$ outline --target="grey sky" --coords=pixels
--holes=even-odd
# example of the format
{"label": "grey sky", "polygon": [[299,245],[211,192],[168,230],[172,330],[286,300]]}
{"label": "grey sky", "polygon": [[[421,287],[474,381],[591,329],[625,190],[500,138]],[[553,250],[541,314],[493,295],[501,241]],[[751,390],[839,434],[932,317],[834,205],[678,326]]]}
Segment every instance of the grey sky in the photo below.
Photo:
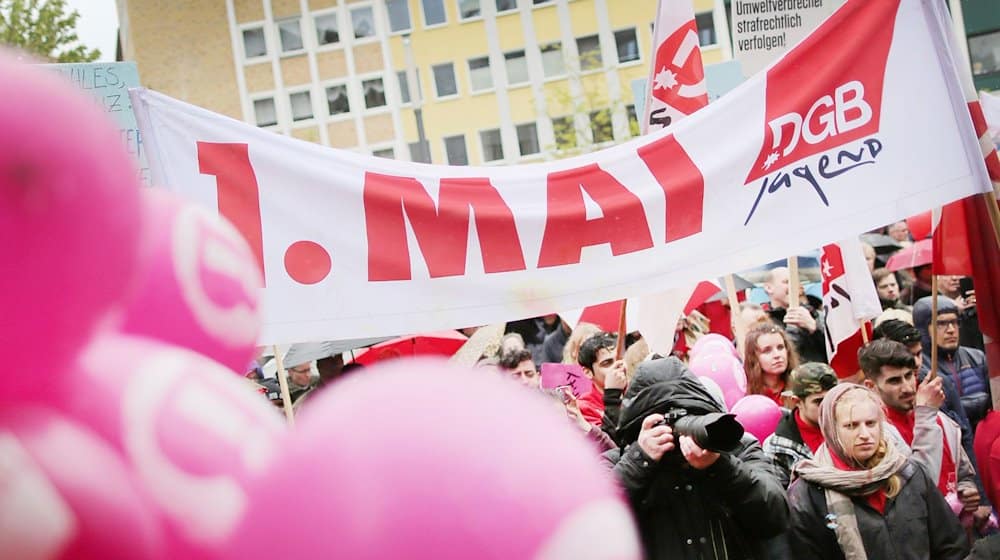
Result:
{"label": "grey sky", "polygon": [[118,20],[115,0],[67,0],[66,4],[70,10],[76,10],[81,14],[77,24],[77,32],[81,43],[88,47],[100,49],[101,53],[100,61],[114,61],[117,40]]}

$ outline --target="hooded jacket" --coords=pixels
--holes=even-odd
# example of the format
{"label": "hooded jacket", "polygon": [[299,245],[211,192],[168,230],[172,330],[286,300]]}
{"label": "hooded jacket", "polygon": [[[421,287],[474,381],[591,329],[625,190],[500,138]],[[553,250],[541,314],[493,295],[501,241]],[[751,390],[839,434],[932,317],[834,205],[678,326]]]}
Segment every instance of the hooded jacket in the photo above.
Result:
{"label": "hooded jacket", "polygon": [[[963,407],[973,430],[978,422],[990,411],[992,401],[990,393],[989,376],[984,353],[977,349],[959,346],[954,350],[938,349],[938,359],[939,372],[948,376],[954,383],[960,396]],[[930,370],[931,339],[929,330],[931,317],[931,297],[919,299],[914,305],[913,312],[914,325],[921,333],[924,354],[923,369]],[[953,300],[939,295],[938,302],[938,314],[954,314],[958,317],[958,310]]]}
{"label": "hooded jacket", "polygon": [[635,377],[626,392],[616,435],[620,447],[605,454],[604,459],[613,469],[625,489],[637,521],[647,557],[651,559],[744,559],[763,558],[763,540],[781,533],[787,525],[788,511],[785,493],[758,442],[752,435],[746,434],[735,451],[722,454],[714,464],[703,470],[694,469],[685,463],[678,450],[670,451],[657,463],[642,451],[637,442],[642,422],[649,414],[665,412],[674,408],[683,408],[690,414],[702,414],[725,411],[682,362],[672,357],[641,363]]}

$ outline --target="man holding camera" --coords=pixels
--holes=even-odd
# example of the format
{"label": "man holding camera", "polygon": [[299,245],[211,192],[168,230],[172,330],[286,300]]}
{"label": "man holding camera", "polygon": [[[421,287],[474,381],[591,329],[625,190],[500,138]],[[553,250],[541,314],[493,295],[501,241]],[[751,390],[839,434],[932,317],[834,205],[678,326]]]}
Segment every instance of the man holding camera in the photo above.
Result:
{"label": "man holding camera", "polygon": [[785,494],[771,465],[753,435],[742,435],[742,429],[683,363],[672,357],[641,363],[625,395],[617,435],[620,447],[604,454],[625,489],[638,524],[647,559],[666,559],[765,558],[764,541],[781,533],[787,525],[788,509]]}

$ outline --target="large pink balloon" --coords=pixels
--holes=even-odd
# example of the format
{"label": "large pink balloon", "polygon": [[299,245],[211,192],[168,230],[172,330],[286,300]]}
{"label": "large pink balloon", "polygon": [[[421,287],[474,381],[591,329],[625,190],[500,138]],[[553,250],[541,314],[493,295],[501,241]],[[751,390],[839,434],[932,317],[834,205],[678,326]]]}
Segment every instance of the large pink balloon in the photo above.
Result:
{"label": "large pink balloon", "polygon": [[259,301],[262,284],[261,272],[247,243],[227,221],[162,190],[148,188],[144,193],[145,230],[150,257],[140,274],[138,294],[130,302],[121,330],[126,333],[146,336],[199,352],[240,373],[252,359],[260,328]]}
{"label": "large pink balloon", "polygon": [[[305,409],[278,462],[256,488],[251,513],[235,533],[226,559],[347,558],[354,560],[393,558],[431,559],[444,558],[628,559],[641,557],[629,512],[609,474],[599,464],[596,452],[546,397],[498,376],[458,369],[442,361],[415,358],[374,366],[370,372],[350,378],[320,394]],[[280,538],[253,537],[280,519],[284,531]]]}
{"label": "large pink balloon", "polygon": [[0,400],[22,398],[28,391],[43,392],[59,377],[108,311],[127,294],[137,261],[140,223],[139,194],[135,171],[116,130],[93,101],[53,70],[15,62],[9,53],[0,53],[0,114],[0,240],[3,264],[0,276],[0,338],[3,342],[5,361],[33,373],[7,376]]}
{"label": "large pink balloon", "polygon": [[720,334],[714,333],[708,333],[697,340],[689,351],[689,357],[693,359],[703,354],[716,353],[724,351],[730,353],[737,358],[741,358],[736,348],[730,340]]}
{"label": "large pink balloon", "polygon": [[13,405],[0,412],[0,556],[13,559],[47,560],[51,559],[166,558],[157,511],[116,453],[90,431],[50,409],[33,406]]}
{"label": "large pink balloon", "polygon": [[166,517],[171,557],[204,557],[228,537],[249,509],[249,498],[246,488],[250,479],[267,471],[285,431],[279,411],[226,368],[198,354],[154,341],[107,333],[95,339],[82,356],[80,368],[52,398],[53,405],[86,423],[120,453]]}
{"label": "large pink balloon", "polygon": [[737,419],[743,426],[746,431],[752,433],[758,440],[762,442],[773,433],[782,416],[781,408],[771,399],[762,395],[748,395],[741,399],[732,407],[731,412],[736,415]]}
{"label": "large pink balloon", "polygon": [[731,409],[738,401],[746,395],[747,380],[741,361],[724,349],[719,349],[712,352],[706,351],[690,361],[689,367],[696,376],[709,378],[716,382],[721,389],[725,399],[726,406]]}

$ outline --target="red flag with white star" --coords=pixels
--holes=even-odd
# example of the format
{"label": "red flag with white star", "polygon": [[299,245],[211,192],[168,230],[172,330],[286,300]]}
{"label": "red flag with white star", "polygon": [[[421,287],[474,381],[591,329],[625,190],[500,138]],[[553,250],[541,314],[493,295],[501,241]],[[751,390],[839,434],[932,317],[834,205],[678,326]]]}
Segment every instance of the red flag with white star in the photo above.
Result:
{"label": "red flag with white star", "polygon": [[882,311],[875,286],[871,278],[860,243],[856,238],[823,246],[821,262],[823,301],[825,316],[827,353],[831,365],[839,378],[849,377],[858,371],[857,351],[864,344],[860,328],[863,323],[879,315]]}
{"label": "red flag with white star", "polygon": [[640,125],[643,134],[667,127],[708,104],[707,88],[701,55],[698,32],[690,0],[660,0],[654,25],[654,55],[647,84],[644,112]]}

